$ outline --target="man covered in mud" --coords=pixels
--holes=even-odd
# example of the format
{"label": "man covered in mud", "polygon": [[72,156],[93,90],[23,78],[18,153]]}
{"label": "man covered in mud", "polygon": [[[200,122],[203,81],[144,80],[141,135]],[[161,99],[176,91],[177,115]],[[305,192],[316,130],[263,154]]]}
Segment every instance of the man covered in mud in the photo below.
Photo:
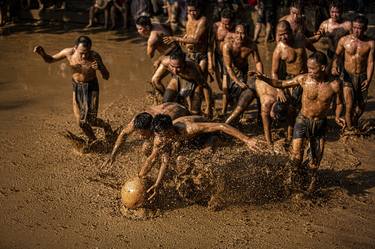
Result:
{"label": "man covered in mud", "polygon": [[256,44],[249,39],[245,24],[238,24],[235,28],[235,34],[233,35],[233,39],[229,39],[223,46],[223,56],[225,69],[228,77],[225,77],[223,83],[223,115],[225,115],[227,107],[229,101],[231,105],[236,106],[230,116],[227,118],[226,123],[229,124],[236,120],[247,108],[256,96],[255,85],[248,86],[247,82],[247,78],[249,70],[249,65],[248,60],[251,55],[258,73],[263,73],[263,65],[260,58]]}
{"label": "man covered in mud", "polygon": [[[168,44],[163,41],[163,37],[172,35],[169,27],[159,23],[152,23],[149,16],[140,16],[136,21],[136,27],[139,34],[143,37],[148,38],[147,45],[147,55],[151,58],[153,58],[155,54],[155,51],[158,51],[160,55],[168,55],[172,51],[178,46],[176,42]],[[156,68],[159,64],[154,64]],[[157,62],[161,62],[158,59]]]}
{"label": "man covered in mud", "polygon": [[153,198],[156,194],[161,182],[170,162],[172,155],[172,146],[176,143],[182,142],[197,137],[197,136],[205,133],[222,132],[238,139],[245,143],[251,150],[257,149],[256,140],[248,137],[236,129],[227,124],[219,123],[209,123],[205,117],[199,116],[191,116],[181,117],[172,121],[171,116],[160,114],[155,116],[152,122],[153,131],[156,134],[154,140],[152,152],[139,172],[139,177],[146,177],[159,157],[161,161],[161,164],[157,178],[153,186],[148,189],[148,193],[153,192],[149,199]]}
{"label": "man covered in mud", "polygon": [[[112,165],[114,162],[118,151],[120,147],[125,141],[127,137],[134,134],[139,135],[140,138],[144,140],[150,140],[154,137],[154,133],[151,128],[152,121],[154,117],[158,114],[162,114],[170,116],[172,120],[185,116],[189,116],[190,112],[183,106],[177,103],[168,102],[160,105],[154,106],[148,108],[143,112],[137,114],[130,122],[126,127],[122,129],[117,139],[111,154],[110,158],[104,163],[103,167],[109,164]],[[145,142],[143,145],[143,152],[146,153],[150,145],[150,142]]]}
{"label": "man covered in mud", "polygon": [[222,90],[222,80],[224,72],[223,59],[222,50],[224,43],[225,38],[227,34],[234,31],[233,12],[228,8],[221,11],[221,18],[219,22],[214,22],[212,30],[210,37],[210,44],[208,52],[208,70],[211,75],[215,75],[216,80],[220,90]]}
{"label": "man covered in mud", "polygon": [[330,18],[321,23],[319,29],[314,36],[310,37],[309,40],[314,43],[318,41],[323,37],[327,37],[330,42],[327,52],[328,57],[332,60],[335,54],[336,47],[338,42],[340,38],[348,34],[351,30],[352,25],[350,21],[344,21],[342,18],[343,4],[339,1],[332,1],[329,6]]}
{"label": "man covered in mud", "polygon": [[[348,129],[352,129],[352,125],[357,126],[359,119],[363,113],[366,105],[369,86],[373,76],[374,66],[374,41],[365,35],[365,31],[367,30],[368,20],[365,16],[359,15],[354,18],[352,25],[352,33],[341,38],[338,43],[336,51],[336,57],[334,60],[332,68],[332,74],[338,76],[341,72],[341,76],[343,79],[344,85],[343,89],[345,102],[345,118]],[[343,60],[343,67],[340,73],[339,60]]]}
{"label": "man covered in mud", "polygon": [[170,102],[187,103],[189,110],[193,114],[199,114],[201,111],[201,94],[199,87],[203,88],[204,95],[206,104],[206,108],[204,112],[207,115],[211,115],[211,89],[207,83],[203,74],[199,66],[194,62],[190,60],[187,60],[185,55],[180,48],[172,52],[170,56],[165,56],[153,76],[151,81],[154,86],[164,87],[160,81],[166,76],[169,71],[172,75],[172,79],[170,81],[164,94],[163,102]]}
{"label": "man covered in mud", "polygon": [[[280,79],[291,79],[300,74],[303,74],[307,72],[307,55],[306,48],[315,53],[316,50],[309,40],[301,33],[293,34],[290,24],[285,20],[279,22],[276,28],[276,36],[278,40],[272,56],[272,78],[277,80]],[[297,85],[295,87],[284,91],[278,90],[277,100],[278,98],[278,106],[282,103],[288,103],[284,108],[288,108],[288,133],[287,140],[290,141],[292,137],[292,131],[294,123],[295,115],[298,111],[301,99],[301,86]],[[270,117],[270,113],[275,106],[274,103],[267,103],[263,105],[262,114],[261,114],[264,127],[265,136],[268,143],[272,142],[270,126],[271,126]]]}
{"label": "man covered in mud", "polygon": [[305,21],[303,17],[303,7],[299,1],[294,1],[291,5],[289,10],[289,14],[281,18],[279,21],[287,21],[290,25],[293,34],[295,34],[299,32],[303,34],[306,32],[306,26]]}
{"label": "man covered in mud", "polygon": [[[327,113],[331,105],[332,99],[336,97],[336,113],[335,120],[338,125],[345,126],[345,121],[340,116],[342,109],[341,83],[337,80],[331,81],[327,80],[327,75],[325,72],[327,64],[327,57],[321,52],[314,52],[308,59],[307,65],[308,69],[308,73],[299,75],[290,80],[283,80],[271,79],[258,74],[258,78],[275,87],[280,88],[288,88],[300,85],[303,89],[302,98],[302,107],[299,113],[294,126],[292,145],[292,149],[290,161],[290,175],[288,176],[287,183],[292,189],[298,190],[304,190],[299,179],[308,177],[307,191],[311,193],[315,190],[316,177],[316,173],[323,155],[325,138],[324,138],[327,126]],[[304,169],[302,165],[304,150],[304,145],[306,138],[309,143],[309,154],[310,160],[308,169]]]}
{"label": "man covered in mud", "polygon": [[207,60],[208,38],[208,27],[207,20],[205,16],[201,16],[201,10],[197,0],[187,0],[187,9],[188,19],[186,25],[186,34],[182,37],[172,36],[168,36],[164,37],[164,41],[169,44],[175,42],[185,45],[187,50],[187,54],[188,58],[192,60],[198,64],[201,68],[202,72],[206,74],[207,68]]}
{"label": "man covered in mud", "polygon": [[58,53],[52,56],[46,53],[42,46],[38,46],[34,47],[34,52],[40,55],[46,63],[52,63],[66,59],[67,59],[72,70],[73,100],[73,109],[74,115],[78,124],[88,138],[88,145],[97,139],[91,126],[103,128],[105,132],[107,140],[110,139],[113,133],[110,125],[103,120],[97,117],[99,101],[99,89],[98,80],[96,75],[96,71],[99,71],[104,79],[108,80],[110,75],[107,69],[103,63],[100,54],[92,50],[91,51],[92,43],[90,38],[86,36],[81,36],[76,39],[74,47],[70,48],[65,48]]}

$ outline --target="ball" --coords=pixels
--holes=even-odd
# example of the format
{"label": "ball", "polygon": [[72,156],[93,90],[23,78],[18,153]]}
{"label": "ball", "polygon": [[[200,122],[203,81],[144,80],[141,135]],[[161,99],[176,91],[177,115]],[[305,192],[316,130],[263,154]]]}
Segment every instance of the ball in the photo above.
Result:
{"label": "ball", "polygon": [[136,177],[126,182],[123,186],[121,190],[121,197],[123,205],[127,208],[133,209],[138,208],[142,206],[145,200],[146,188],[145,184],[145,180],[142,179],[138,177]]}

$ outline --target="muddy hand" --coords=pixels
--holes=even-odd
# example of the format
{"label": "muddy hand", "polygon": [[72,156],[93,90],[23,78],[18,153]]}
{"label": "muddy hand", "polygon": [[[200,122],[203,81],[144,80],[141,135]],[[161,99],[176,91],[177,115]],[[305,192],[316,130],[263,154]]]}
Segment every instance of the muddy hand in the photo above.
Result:
{"label": "muddy hand", "polygon": [[366,91],[368,88],[369,84],[369,80],[365,79],[367,80],[364,80],[361,84],[361,89],[362,91]]}
{"label": "muddy hand", "polygon": [[150,197],[149,196],[147,200],[149,201],[155,197],[157,193],[157,187],[158,187],[155,183],[154,185],[150,187],[147,191],[147,193],[151,193],[149,192],[153,191],[152,195]]}
{"label": "muddy hand", "polygon": [[36,46],[33,48],[33,52],[39,54],[41,54],[44,50],[41,46],[37,45],[39,46]]}
{"label": "muddy hand", "polygon": [[95,62],[92,62],[91,67],[92,69],[97,70],[98,69],[98,65],[97,61],[93,61]]}
{"label": "muddy hand", "polygon": [[100,168],[102,170],[108,170],[112,167],[108,167],[108,166],[112,166],[114,161],[112,157],[109,158],[104,162]]}
{"label": "muddy hand", "polygon": [[342,118],[337,117],[336,119],[335,117],[335,121],[340,127],[345,128],[346,127],[346,123],[344,119]]}
{"label": "muddy hand", "polygon": [[259,143],[259,140],[253,139],[249,139],[246,143],[246,144],[251,151],[256,152],[260,152],[261,150],[261,148],[256,144]]}
{"label": "muddy hand", "polygon": [[282,103],[286,103],[287,101],[286,97],[283,91],[282,91],[278,89],[277,94],[277,100]]}

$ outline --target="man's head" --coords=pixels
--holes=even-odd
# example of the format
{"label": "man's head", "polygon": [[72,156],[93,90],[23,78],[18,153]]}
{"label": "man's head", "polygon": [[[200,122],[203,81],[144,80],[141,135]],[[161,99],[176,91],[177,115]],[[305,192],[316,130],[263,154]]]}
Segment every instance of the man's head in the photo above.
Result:
{"label": "man's head", "polygon": [[307,62],[308,72],[308,74],[311,78],[316,79],[320,78],[324,73],[326,69],[327,63],[327,58],[325,54],[319,51],[317,51],[310,55]]}
{"label": "man's head", "polygon": [[292,38],[292,30],[289,22],[285,20],[281,20],[277,25],[276,30],[276,36],[277,41],[282,41],[280,42],[288,43]]}
{"label": "man's head", "polygon": [[141,136],[146,137],[150,136],[152,131],[152,123],[153,119],[152,115],[146,112],[143,112],[136,115],[133,121],[134,128]]}
{"label": "man's head", "polygon": [[138,32],[141,36],[148,37],[150,34],[152,27],[152,25],[151,20],[149,16],[140,16],[136,21],[136,27]]}
{"label": "man's head", "polygon": [[230,29],[232,25],[233,13],[229,8],[225,8],[221,13],[221,23],[224,27],[224,28],[229,30]]}
{"label": "man's head", "polygon": [[89,55],[90,49],[91,51],[92,42],[90,38],[86,36],[81,36],[76,39],[74,48],[75,48],[76,53],[79,54],[80,58],[82,59],[86,59]]}
{"label": "man's head", "polygon": [[187,0],[187,15],[191,17],[193,19],[198,19],[200,14],[199,10],[199,6],[197,0]]}
{"label": "man's head", "polygon": [[185,54],[181,49],[177,49],[171,53],[168,68],[169,66],[169,70],[172,74],[177,75],[182,71],[185,65]]}
{"label": "man's head", "polygon": [[352,26],[352,32],[355,37],[359,38],[363,36],[367,29],[368,21],[368,19],[363,15],[358,15],[353,19]]}
{"label": "man's head", "polygon": [[235,32],[234,39],[235,41],[241,43],[245,40],[247,36],[247,32],[246,27],[244,24],[237,24],[235,28]]}
{"label": "man's head", "polygon": [[292,18],[293,21],[296,22],[301,18],[303,10],[302,6],[299,1],[294,1],[290,7],[290,14]]}
{"label": "man's head", "polygon": [[330,16],[332,19],[332,20],[336,22],[340,20],[343,8],[343,4],[339,1],[337,0],[335,0],[331,2],[329,6]]}
{"label": "man's head", "polygon": [[169,132],[173,130],[173,123],[171,117],[168,115],[163,114],[159,114],[155,116],[152,122],[152,129],[155,133],[160,134],[166,134]]}

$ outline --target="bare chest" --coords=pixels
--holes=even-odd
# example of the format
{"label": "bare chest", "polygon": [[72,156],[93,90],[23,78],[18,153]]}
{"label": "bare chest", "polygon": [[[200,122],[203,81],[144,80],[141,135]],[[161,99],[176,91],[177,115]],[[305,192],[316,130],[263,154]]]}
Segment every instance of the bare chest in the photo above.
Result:
{"label": "bare chest", "polygon": [[369,48],[368,44],[357,39],[349,38],[345,41],[344,47],[346,54],[350,55],[351,56],[355,56],[362,57],[368,54],[370,49]]}
{"label": "bare chest", "polygon": [[334,93],[330,85],[331,84],[322,83],[316,84],[318,83],[310,83],[308,82],[304,84],[303,89],[303,93],[304,97],[307,101],[312,102],[329,103],[331,99],[331,98]]}

